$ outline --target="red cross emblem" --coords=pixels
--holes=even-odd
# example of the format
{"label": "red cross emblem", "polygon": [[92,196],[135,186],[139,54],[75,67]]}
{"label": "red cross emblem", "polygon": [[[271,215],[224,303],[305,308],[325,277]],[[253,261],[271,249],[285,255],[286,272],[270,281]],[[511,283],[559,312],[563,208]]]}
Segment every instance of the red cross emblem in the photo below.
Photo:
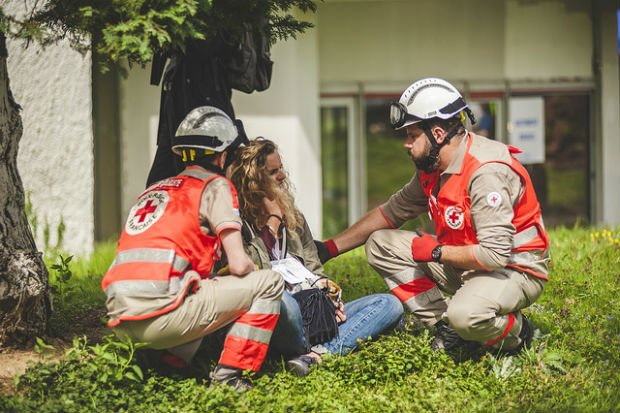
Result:
{"label": "red cross emblem", "polygon": [[156,206],[152,205],[153,201],[152,199],[149,199],[144,207],[141,208],[137,210],[134,216],[139,218],[138,222],[141,223],[146,219],[147,215],[151,214],[155,212],[157,208]]}
{"label": "red cross emblem", "polygon": [[487,195],[486,199],[488,205],[492,207],[496,207],[500,205],[502,201],[502,199],[501,195],[497,192],[491,192]]}
{"label": "red cross emblem", "polygon": [[458,222],[460,217],[460,215],[455,212],[457,211],[452,211],[448,218],[451,223],[454,224]]}
{"label": "red cross emblem", "polygon": [[464,220],[464,214],[462,209],[458,207],[454,206],[450,206],[445,210],[444,217],[447,224],[450,228],[455,229],[459,229],[463,226]]}
{"label": "red cross emblem", "polygon": [[126,232],[131,235],[135,235],[145,231],[161,218],[167,206],[170,197],[166,191],[150,191],[146,192],[143,196],[141,196],[137,204],[132,209],[129,214],[125,227]]}

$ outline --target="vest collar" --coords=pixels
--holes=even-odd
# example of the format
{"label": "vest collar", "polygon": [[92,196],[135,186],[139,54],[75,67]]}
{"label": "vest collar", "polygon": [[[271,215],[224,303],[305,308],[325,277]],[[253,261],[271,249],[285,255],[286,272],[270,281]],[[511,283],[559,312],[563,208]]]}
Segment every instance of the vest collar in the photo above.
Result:
{"label": "vest collar", "polygon": [[462,170],[464,160],[468,147],[468,143],[472,138],[470,132],[466,131],[465,135],[461,141],[455,153],[455,155],[451,162],[448,166],[441,174],[460,174]]}

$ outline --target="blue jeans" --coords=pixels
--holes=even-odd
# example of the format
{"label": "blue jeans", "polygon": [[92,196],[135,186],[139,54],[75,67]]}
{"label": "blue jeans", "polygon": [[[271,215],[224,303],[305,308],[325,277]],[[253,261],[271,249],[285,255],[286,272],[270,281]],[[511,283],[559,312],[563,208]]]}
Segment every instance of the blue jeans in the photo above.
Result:
{"label": "blue jeans", "polygon": [[[330,341],[322,344],[329,354],[345,355],[356,348],[359,340],[366,341],[369,337],[375,338],[380,334],[397,324],[403,313],[402,303],[393,294],[375,294],[366,296],[345,304],[346,321],[339,325],[339,334]],[[285,357],[293,357],[307,353],[306,347],[301,312],[296,300],[289,291],[284,291],[281,304],[280,315],[271,339],[270,348]]]}

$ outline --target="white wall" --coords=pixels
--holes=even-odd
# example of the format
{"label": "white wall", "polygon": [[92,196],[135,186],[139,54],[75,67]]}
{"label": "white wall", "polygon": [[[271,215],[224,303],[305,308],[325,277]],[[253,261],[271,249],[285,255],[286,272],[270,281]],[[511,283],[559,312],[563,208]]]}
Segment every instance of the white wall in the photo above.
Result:
{"label": "white wall", "polygon": [[505,75],[507,79],[520,79],[524,78],[543,79],[592,78],[592,23],[590,15],[591,2],[561,2],[553,1],[528,3],[516,0],[509,0],[506,7],[505,66]]}
{"label": "white wall", "polygon": [[[62,217],[66,227],[63,246],[65,250],[73,254],[86,254],[92,250],[94,234],[93,197],[93,152],[91,78],[91,59],[89,53],[83,56],[73,50],[66,44],[48,47],[44,50],[34,44],[24,50],[22,42],[8,41],[8,64],[10,85],[16,100],[22,107],[21,113],[24,127],[18,155],[18,166],[25,190],[29,193],[39,222],[36,238],[38,250],[44,250],[43,229],[46,219],[50,229],[50,245],[56,245],[58,225]],[[3,5],[7,14],[22,11],[24,2],[16,1]]]}
{"label": "white wall", "polygon": [[150,65],[144,68],[135,67],[131,70],[128,78],[121,80],[120,91],[120,102],[121,164],[121,202],[122,208],[121,219],[123,225],[127,215],[137,196],[145,189],[146,181],[156,149],[157,122],[159,113],[160,87],[150,85]]}
{"label": "white wall", "polygon": [[459,0],[439,1],[431,0],[333,1],[320,4],[318,16],[319,25],[320,81],[324,83],[359,81],[369,83],[399,82],[405,86],[418,78],[432,75],[454,80],[480,81],[591,77],[592,36],[588,1],[582,6],[566,6],[564,2],[548,1],[527,2],[515,0]]}

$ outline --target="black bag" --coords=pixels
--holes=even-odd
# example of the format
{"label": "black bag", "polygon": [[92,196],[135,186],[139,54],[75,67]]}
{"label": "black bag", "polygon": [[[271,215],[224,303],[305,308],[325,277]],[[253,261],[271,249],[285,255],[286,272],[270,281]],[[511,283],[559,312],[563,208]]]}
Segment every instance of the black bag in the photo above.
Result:
{"label": "black bag", "polygon": [[261,24],[254,28],[246,24],[245,29],[239,41],[234,47],[230,55],[225,61],[225,65],[227,77],[230,87],[243,92],[248,93],[265,90],[269,87],[272,75],[273,62],[270,58],[270,43],[266,29],[266,24]]}
{"label": "black bag", "polygon": [[[226,112],[233,120],[235,116],[231,101],[232,91],[227,79],[224,64],[224,60],[227,54],[228,45],[221,37],[216,37],[208,41],[204,40],[187,40],[184,52],[177,51],[168,55],[161,54],[154,57],[151,72],[151,85],[157,85],[162,81],[157,139],[157,151],[147,181],[147,187],[159,180],[177,175],[185,166],[182,162],[180,157],[174,155],[171,149],[176,130],[181,122],[190,111],[196,107],[208,105],[217,107]],[[164,66],[169,57],[169,61],[164,71]]]}
{"label": "black bag", "polygon": [[306,339],[306,343],[308,347],[324,343],[332,339],[338,335],[338,324],[336,319],[335,308],[325,291],[318,288],[310,288],[298,292],[293,295],[300,307],[303,321],[304,334]]}

